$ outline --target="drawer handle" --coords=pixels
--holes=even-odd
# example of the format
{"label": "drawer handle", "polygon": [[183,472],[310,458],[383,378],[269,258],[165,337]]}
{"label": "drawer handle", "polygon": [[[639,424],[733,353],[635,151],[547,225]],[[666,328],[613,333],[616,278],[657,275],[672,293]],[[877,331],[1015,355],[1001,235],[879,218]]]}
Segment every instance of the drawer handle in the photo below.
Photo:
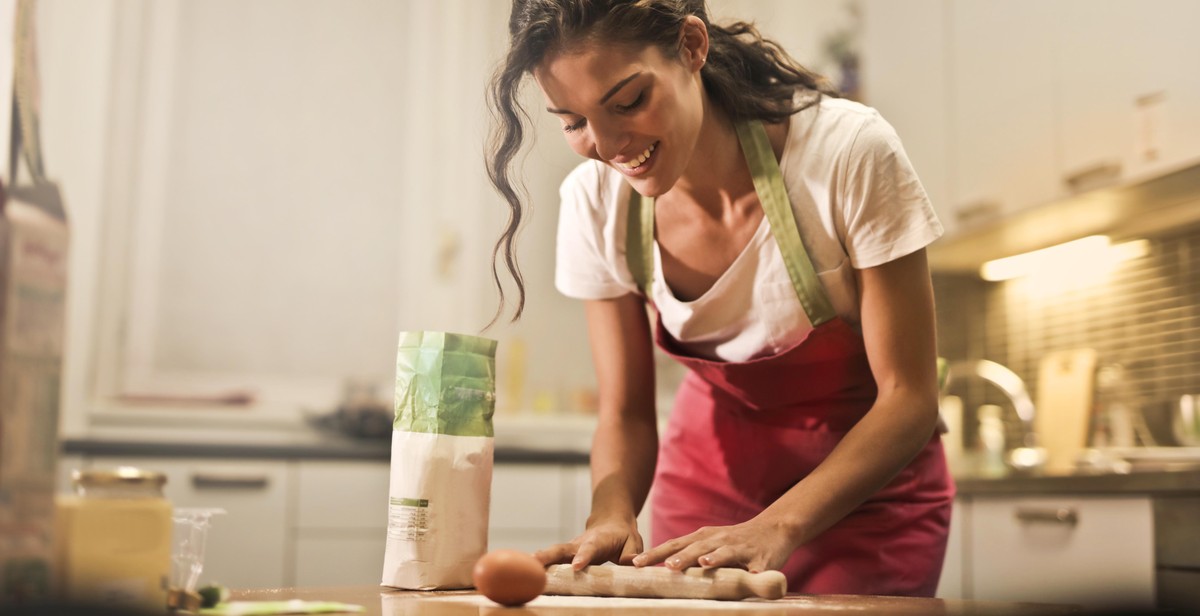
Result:
{"label": "drawer handle", "polygon": [[1030,508],[1022,507],[1016,509],[1015,516],[1017,520],[1023,523],[1042,523],[1061,524],[1072,526],[1078,525],[1079,515],[1076,509],[1070,507],[1048,508]]}
{"label": "drawer handle", "polygon": [[1079,191],[1090,187],[1094,188],[1112,183],[1120,177],[1122,170],[1122,163],[1117,160],[1106,160],[1086,167],[1066,175],[1063,179],[1072,191]]}
{"label": "drawer handle", "polygon": [[990,200],[981,200],[963,204],[955,209],[954,218],[960,224],[970,224],[977,221],[989,219],[997,215],[1001,212],[1001,205],[998,201]]}
{"label": "drawer handle", "polygon": [[194,474],[191,478],[191,482],[194,488],[199,489],[264,489],[268,487],[270,482],[268,477],[264,475],[246,476],[240,475]]}

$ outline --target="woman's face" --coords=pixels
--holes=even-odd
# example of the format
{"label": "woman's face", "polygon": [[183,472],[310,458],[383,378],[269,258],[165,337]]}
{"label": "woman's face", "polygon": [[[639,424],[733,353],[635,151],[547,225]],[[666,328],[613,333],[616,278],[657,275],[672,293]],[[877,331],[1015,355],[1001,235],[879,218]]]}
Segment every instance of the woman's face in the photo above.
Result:
{"label": "woman's face", "polygon": [[637,46],[584,43],[546,57],[533,73],[545,97],[548,111],[560,118],[566,140],[577,154],[606,163],[621,172],[639,193],[649,196],[659,196],[668,191],[683,174],[692,159],[704,115],[704,92],[699,71],[707,51],[706,36],[700,50],[685,37],[679,55],[665,56],[657,46]]}

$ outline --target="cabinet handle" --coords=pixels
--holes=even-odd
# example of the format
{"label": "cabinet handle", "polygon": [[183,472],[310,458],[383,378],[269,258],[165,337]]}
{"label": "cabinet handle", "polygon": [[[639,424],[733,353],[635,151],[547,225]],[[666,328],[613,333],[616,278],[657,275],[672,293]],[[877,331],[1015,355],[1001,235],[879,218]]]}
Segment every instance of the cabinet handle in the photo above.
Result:
{"label": "cabinet handle", "polygon": [[1001,205],[998,201],[990,200],[981,200],[968,203],[955,208],[954,215],[956,221],[961,224],[969,224],[977,220],[983,220],[997,215],[1001,210]]}
{"label": "cabinet handle", "polygon": [[1062,524],[1070,526],[1078,525],[1079,515],[1076,509],[1071,507],[1046,508],[1020,507],[1015,510],[1015,518],[1022,523],[1041,523]]}
{"label": "cabinet handle", "polygon": [[266,489],[270,483],[269,477],[265,475],[232,475],[210,474],[193,474],[190,481],[195,489]]}
{"label": "cabinet handle", "polygon": [[1122,162],[1115,160],[1106,160],[1083,168],[1064,176],[1064,181],[1072,191],[1078,191],[1090,188],[1094,188],[1111,183],[1120,177],[1122,170]]}

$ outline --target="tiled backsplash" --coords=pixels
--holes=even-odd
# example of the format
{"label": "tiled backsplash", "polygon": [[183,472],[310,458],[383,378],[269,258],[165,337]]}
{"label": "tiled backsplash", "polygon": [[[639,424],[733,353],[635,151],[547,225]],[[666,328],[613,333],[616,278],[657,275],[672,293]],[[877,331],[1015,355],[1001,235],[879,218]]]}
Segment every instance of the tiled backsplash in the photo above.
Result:
{"label": "tiled backsplash", "polygon": [[[1060,288],[1045,288],[1023,278],[995,283],[983,281],[975,275],[934,275],[941,356],[951,359],[989,359],[1010,367],[1024,379],[1031,395],[1036,395],[1038,361],[1049,352],[1085,347],[1097,349],[1099,365],[1119,364],[1125,368],[1130,386],[1130,403],[1144,415],[1153,435],[1163,444],[1171,444],[1168,414],[1181,395],[1200,392],[1200,225],[1151,236],[1147,255],[1121,264],[1104,279],[1085,284],[1070,284],[1087,278],[1087,270]],[[964,433],[969,447],[975,435],[975,411],[981,403],[1000,403],[1011,418],[1011,408],[997,392],[980,383],[969,383],[950,392],[964,397]]]}

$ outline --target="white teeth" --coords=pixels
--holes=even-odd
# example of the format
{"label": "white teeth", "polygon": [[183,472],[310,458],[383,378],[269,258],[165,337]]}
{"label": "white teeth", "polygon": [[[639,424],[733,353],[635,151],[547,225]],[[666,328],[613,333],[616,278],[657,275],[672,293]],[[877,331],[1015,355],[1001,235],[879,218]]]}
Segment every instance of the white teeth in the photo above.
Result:
{"label": "white teeth", "polygon": [[646,150],[637,157],[637,159],[628,163],[617,163],[627,169],[635,169],[641,166],[649,157],[655,148],[655,144],[651,144]]}

